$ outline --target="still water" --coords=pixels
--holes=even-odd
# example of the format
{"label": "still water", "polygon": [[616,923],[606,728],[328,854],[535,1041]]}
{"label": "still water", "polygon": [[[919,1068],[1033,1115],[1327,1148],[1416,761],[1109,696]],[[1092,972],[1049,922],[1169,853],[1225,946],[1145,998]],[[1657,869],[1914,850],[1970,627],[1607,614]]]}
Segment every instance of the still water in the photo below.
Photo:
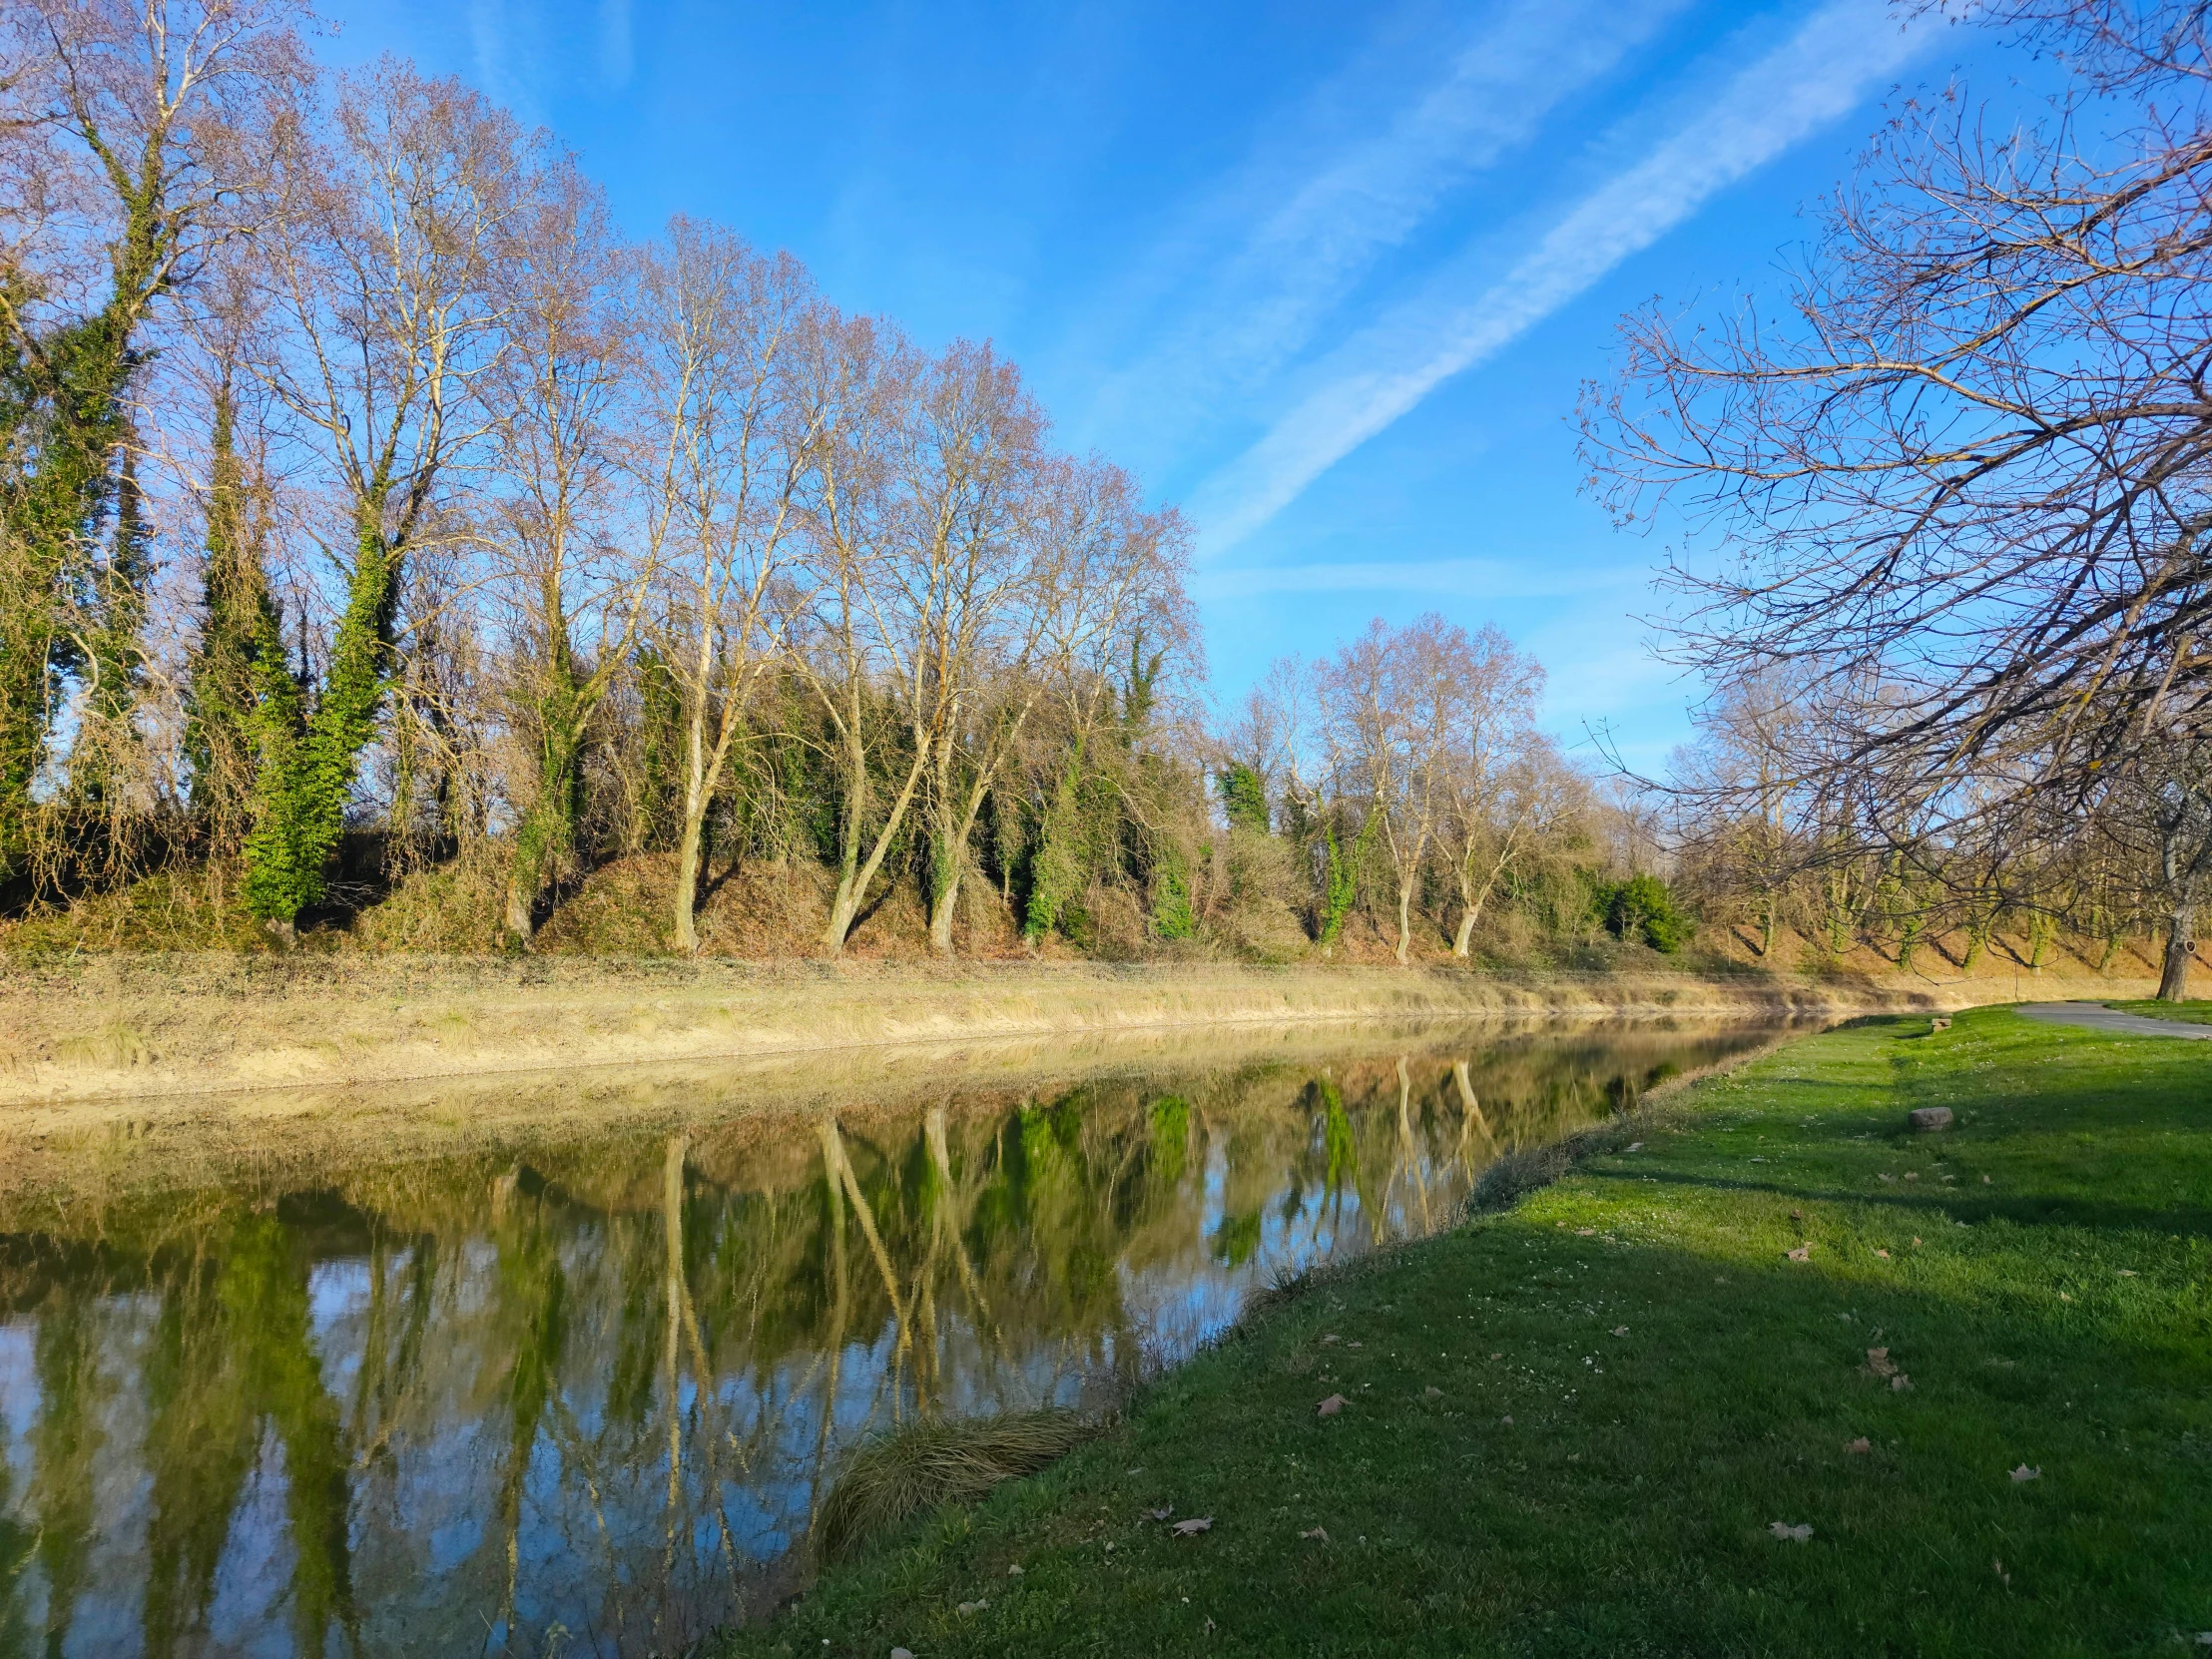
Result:
{"label": "still water", "polygon": [[234,1179],[219,1187],[51,1200],[0,1231],[0,1655],[628,1655],[671,1652],[779,1592],[840,1451],[910,1414],[1098,1403],[1219,1333],[1272,1277],[1453,1225],[1487,1164],[1622,1109],[1659,1078],[1759,1040],[1756,1032],[1398,1038],[1386,1051],[1125,1070],[1031,1090],[964,1093],[950,1076],[937,1098],[744,1115],[660,1131]]}

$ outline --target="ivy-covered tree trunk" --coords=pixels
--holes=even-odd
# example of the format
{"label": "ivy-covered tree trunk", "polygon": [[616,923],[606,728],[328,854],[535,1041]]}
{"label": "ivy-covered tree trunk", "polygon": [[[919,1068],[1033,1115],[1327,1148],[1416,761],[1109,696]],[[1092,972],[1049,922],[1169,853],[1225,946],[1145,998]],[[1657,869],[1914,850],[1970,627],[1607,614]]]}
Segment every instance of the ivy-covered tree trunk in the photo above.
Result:
{"label": "ivy-covered tree trunk", "polygon": [[582,802],[580,765],[586,714],[566,648],[556,648],[556,662],[538,707],[537,780],[535,793],[518,826],[505,902],[504,925],[509,944],[525,944],[535,931],[535,906],[553,873],[571,850]]}
{"label": "ivy-covered tree trunk", "polygon": [[1349,857],[1342,852],[1333,818],[1324,825],[1325,849],[1324,884],[1318,941],[1327,952],[1334,949],[1358,895],[1359,871],[1372,848],[1374,831],[1380,822],[1379,815],[1371,811],[1354,841]]}
{"label": "ivy-covered tree trunk", "polygon": [[1062,908],[1080,887],[1085,865],[1079,848],[1080,811],[1078,796],[1084,745],[1080,737],[1056,783],[1039,829],[1038,844],[1030,860],[1031,883],[1024,915],[1024,936],[1034,944],[1057,926]]}
{"label": "ivy-covered tree trunk", "polygon": [[543,613],[549,622],[550,652],[536,714],[538,727],[536,791],[518,826],[505,903],[504,926],[509,944],[523,944],[534,934],[537,901],[573,848],[583,806],[582,761],[590,720],[612,683],[621,650],[607,652],[591,675],[580,675],[556,578],[551,577],[543,595]]}
{"label": "ivy-covered tree trunk", "polygon": [[[115,191],[123,219],[106,251],[110,279],[107,298],[98,311],[41,335],[18,335],[9,341],[4,406],[7,489],[0,501],[0,876],[20,869],[29,851],[32,795],[66,673],[83,666],[68,616],[73,591],[89,586],[91,552],[113,497],[125,433],[124,396],[140,359],[133,339],[159,293],[166,289],[181,224],[166,199],[167,137],[151,138],[136,157],[113,151],[96,126],[80,132]],[[25,316],[32,295],[26,276],[5,276],[8,317]]]}
{"label": "ivy-covered tree trunk", "polygon": [[189,668],[184,748],[191,775],[190,804],[218,856],[232,852],[243,838],[251,805],[256,756],[255,712],[261,694],[257,666],[267,655],[289,685],[267,569],[247,520],[245,477],[236,449],[234,404],[227,390],[218,394],[215,411],[203,585],[204,631]]}
{"label": "ivy-covered tree trunk", "polygon": [[145,239],[118,248],[114,296],[99,314],[19,345],[8,387],[10,470],[21,469],[4,499],[0,544],[0,872],[19,870],[28,853],[33,793],[66,676],[87,666],[71,616],[82,600],[98,605],[93,550],[115,496],[125,427],[121,401],[136,360],[129,341],[147,302],[159,246]]}
{"label": "ivy-covered tree trunk", "polygon": [[79,669],[87,687],[70,766],[71,793],[81,805],[115,815],[122,810],[132,768],[129,755],[137,740],[133,725],[146,662],[144,630],[153,559],[134,458],[127,446],[123,451],[115,487],[114,527],[106,559],[88,575]]}
{"label": "ivy-covered tree trunk", "polygon": [[360,509],[354,567],[348,583],[347,602],[333,639],[326,678],[303,721],[293,714],[302,701],[297,683],[264,663],[256,669],[264,697],[255,715],[261,765],[255,792],[255,823],[247,844],[246,898],[250,909],[283,943],[293,938],[297,913],[325,894],[327,863],[342,833],[359,755],[371,739],[389,671],[401,570],[402,549],[382,529],[383,494],[379,490]]}

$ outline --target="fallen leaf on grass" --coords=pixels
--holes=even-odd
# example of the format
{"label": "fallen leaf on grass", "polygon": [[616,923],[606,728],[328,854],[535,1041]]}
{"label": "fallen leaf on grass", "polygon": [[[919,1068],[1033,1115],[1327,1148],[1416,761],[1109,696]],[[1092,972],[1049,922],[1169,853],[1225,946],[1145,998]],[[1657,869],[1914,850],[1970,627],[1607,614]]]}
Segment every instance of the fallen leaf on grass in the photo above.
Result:
{"label": "fallen leaf on grass", "polygon": [[2118,1277],[2139,1277],[2138,1273],[2134,1270],[2118,1270]]}
{"label": "fallen leaf on grass", "polygon": [[1614,1328],[1612,1334],[1617,1338],[1626,1337],[1629,1333],[1629,1329],[1626,1325]]}
{"label": "fallen leaf on grass", "polygon": [[1879,1259],[1887,1261],[1891,1259],[1891,1253],[1885,1249],[1876,1249],[1875,1254]]}
{"label": "fallen leaf on grass", "polygon": [[1871,1449],[1871,1442],[1866,1436],[1860,1436],[1847,1443],[1846,1449],[1848,1453],[1859,1454],[1869,1453]]}
{"label": "fallen leaf on grass", "polygon": [[2010,1478],[2016,1482],[2023,1482],[2040,1478],[2040,1467],[2031,1467],[2023,1463],[2010,1471]]}
{"label": "fallen leaf on grass", "polygon": [[1323,1526],[1317,1526],[1311,1529],[1302,1531],[1300,1535],[1302,1539],[1310,1540],[1329,1541],[1329,1536]]}
{"label": "fallen leaf on grass", "polygon": [[1913,1247],[1918,1247],[1922,1246],[1923,1242],[1919,1237],[1915,1237],[1912,1241]]}
{"label": "fallen leaf on grass", "polygon": [[1337,1392],[1318,1403],[1317,1414],[1321,1416],[1337,1415],[1348,1402],[1347,1397]]}
{"label": "fallen leaf on grass", "polygon": [[1885,1347],[1867,1349],[1866,1371],[1877,1378],[1889,1378],[1897,1375],[1897,1366],[1890,1358],[1889,1349]]}
{"label": "fallen leaf on grass", "polygon": [[1023,1575],[1023,1569],[1019,1563],[1014,1563],[1009,1566],[1008,1572],[1010,1576],[1019,1576]]}
{"label": "fallen leaf on grass", "polygon": [[1575,1230],[1577,1237],[1589,1237],[1594,1235],[1594,1229],[1588,1228],[1579,1228]]}
{"label": "fallen leaf on grass", "polygon": [[1894,1391],[1910,1391],[1914,1386],[1909,1375],[1899,1374],[1891,1379],[1891,1386]]}
{"label": "fallen leaf on grass", "polygon": [[1626,1149],[1627,1152],[1632,1153],[1641,1150],[1645,1143],[1638,1141],[1630,1144]]}
{"label": "fallen leaf on grass", "polygon": [[989,1603],[987,1598],[958,1604],[956,1611],[961,1617],[968,1617],[988,1607]]}
{"label": "fallen leaf on grass", "polygon": [[1501,1425],[1510,1426],[1513,1424],[1513,1418],[1509,1413],[1501,1417]]}
{"label": "fallen leaf on grass", "polygon": [[1805,1242],[1795,1249],[1785,1252],[1788,1259],[1797,1262],[1809,1262],[1811,1253],[1810,1242]]}
{"label": "fallen leaf on grass", "polygon": [[1775,1538],[1804,1543],[1810,1539],[1814,1530],[1810,1524],[1802,1524],[1792,1525],[1778,1520],[1770,1523],[1770,1531]]}
{"label": "fallen leaf on grass", "polygon": [[1146,1518],[1157,1521],[1163,1521],[1169,1519],[1173,1514],[1172,1506],[1163,1506],[1144,1511]]}
{"label": "fallen leaf on grass", "polygon": [[1433,1385],[1429,1385],[1424,1388],[1424,1396],[1430,1398],[1441,1398],[1444,1391]]}
{"label": "fallen leaf on grass", "polygon": [[1209,1530],[1213,1523],[1212,1517],[1195,1517],[1176,1522],[1172,1529],[1173,1534],[1179,1536],[1189,1536]]}
{"label": "fallen leaf on grass", "polygon": [[1334,1333],[1324,1335],[1321,1342],[1326,1346],[1335,1344],[1339,1342],[1339,1336]]}
{"label": "fallen leaf on grass", "polygon": [[910,1650],[903,1647],[894,1647],[890,1650],[889,1659],[914,1659],[914,1655]]}

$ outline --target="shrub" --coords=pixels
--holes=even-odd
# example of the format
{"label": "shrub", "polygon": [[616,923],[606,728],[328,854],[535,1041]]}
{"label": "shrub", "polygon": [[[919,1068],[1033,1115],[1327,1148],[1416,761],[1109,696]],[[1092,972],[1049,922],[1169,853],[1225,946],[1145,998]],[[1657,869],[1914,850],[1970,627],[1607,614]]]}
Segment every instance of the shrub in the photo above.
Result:
{"label": "shrub", "polygon": [[1674,953],[1688,942],[1694,931],[1694,922],[1681,907],[1665,881],[1652,874],[1639,874],[1621,882],[1597,882],[1593,894],[1594,906],[1610,933],[1624,941],[1638,940],[1662,952]]}

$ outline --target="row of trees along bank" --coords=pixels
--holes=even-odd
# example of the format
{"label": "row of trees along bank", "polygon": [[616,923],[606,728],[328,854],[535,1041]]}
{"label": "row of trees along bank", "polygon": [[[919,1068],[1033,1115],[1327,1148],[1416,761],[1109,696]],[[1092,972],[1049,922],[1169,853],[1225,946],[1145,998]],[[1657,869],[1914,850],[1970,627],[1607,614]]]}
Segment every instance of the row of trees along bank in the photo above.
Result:
{"label": "row of trees along bank", "polygon": [[19,915],[152,890],[284,942],[413,879],[426,895],[414,941],[475,947],[528,941],[595,872],[625,860],[655,873],[653,942],[696,951],[706,891],[747,863],[821,870],[822,911],[806,944],[832,952],[890,896],[909,897],[936,952],[967,930],[1135,946],[1242,927],[1266,950],[1336,949],[1355,917],[1373,910],[1394,955],[1469,949],[1476,919],[1513,898],[1559,933],[1595,931],[1618,825],[1530,726],[1538,672],[1491,631],[1472,637],[1438,618],[1372,632],[1314,671],[1286,667],[1228,746],[1201,728],[1202,650],[1184,585],[1187,527],[1110,460],[1061,452],[1016,369],[985,344],[925,350],[884,319],[839,312],[794,261],[683,218],[650,243],[626,242],[575,161],[472,91],[389,60],[340,76],[318,72],[277,0],[169,6],[36,0],[7,9],[8,335],[0,730],[0,864]]}
{"label": "row of trees along bank", "polygon": [[[1063,452],[1016,369],[987,344],[924,348],[884,319],[840,312],[792,260],[684,218],[649,243],[624,239],[575,160],[476,93],[391,60],[336,76],[315,68],[283,0],[9,0],[0,149],[0,891],[17,940],[292,943],[301,929],[378,946],[825,950],[905,938],[942,952],[1035,946],[1447,959],[1624,943],[1672,952],[1693,935],[1667,874],[1766,953],[1790,930],[1831,961],[1876,945],[1893,965],[1982,938],[2120,937],[2147,924],[2172,847],[2115,809],[2092,854],[2045,813],[2040,833],[1971,833],[1875,810],[1776,734],[1843,732],[1832,639],[1765,673],[1803,720],[1712,722],[1671,791],[1641,798],[1570,763],[1534,725],[1542,671],[1498,634],[1431,618],[1370,629],[1318,664],[1280,663],[1231,719],[1208,725],[1184,521],[1107,458]],[[1693,370],[1648,333],[1591,432],[1616,478],[1665,472],[1632,388]],[[1709,627],[1689,655],[1740,708],[1753,680]],[[736,893],[783,903],[774,924],[716,922]]]}

